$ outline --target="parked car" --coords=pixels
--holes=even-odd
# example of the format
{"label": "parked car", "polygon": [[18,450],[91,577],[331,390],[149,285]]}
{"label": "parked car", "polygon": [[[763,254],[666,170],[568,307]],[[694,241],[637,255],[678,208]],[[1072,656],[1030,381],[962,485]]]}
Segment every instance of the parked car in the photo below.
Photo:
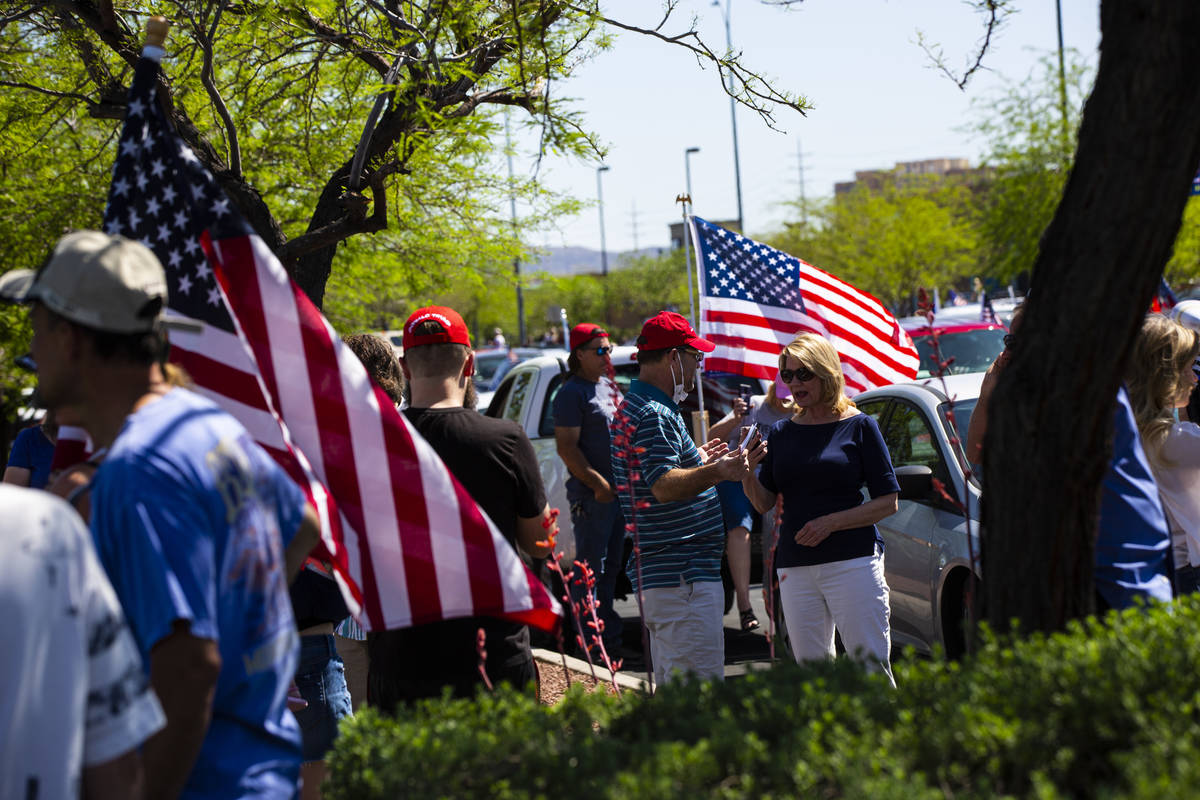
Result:
{"label": "parked car", "polygon": [[565,363],[568,353],[561,349],[544,349],[520,347],[516,348],[487,348],[475,351],[475,372],[474,379],[478,395],[476,408],[484,413],[489,405],[495,391],[509,371],[516,365],[532,358],[547,356],[561,359]]}
{"label": "parked car", "polygon": [[[565,486],[568,473],[557,453],[554,432],[553,399],[568,373],[565,353],[559,356],[541,356],[516,364],[501,381],[485,412],[489,416],[514,420],[522,427],[534,446],[550,507],[560,509],[558,542],[568,564],[575,558],[575,544]],[[764,392],[766,387],[762,381],[720,373],[712,374],[704,373],[705,403],[714,421],[727,412],[742,383],[750,384],[755,395]],[[617,346],[611,357],[618,389],[624,394],[638,373],[638,366],[634,356],[637,347]],[[680,406],[687,413],[689,402],[696,409],[696,392]],[[732,601],[731,590],[727,595],[727,607]]]}
{"label": "parked car", "polygon": [[[983,375],[977,372],[877,388],[854,398],[858,409],[875,417],[884,436],[901,489],[898,512],[878,523],[885,545],[885,574],[890,590],[892,636],[894,644],[909,644],[927,653],[940,642],[952,658],[963,652],[968,590],[979,581],[980,485],[977,477],[968,470],[960,442],[965,442],[968,423],[978,398]],[[943,496],[933,485],[936,478],[954,501]]]}
{"label": "parked car", "polygon": [[1007,330],[1001,325],[975,321],[947,322],[935,321],[932,327],[921,317],[920,324],[906,324],[905,328],[917,347],[919,358],[919,367],[916,379],[927,378],[936,373],[938,360],[934,347],[934,333],[936,332],[942,362],[952,359],[946,370],[947,374],[955,375],[964,373],[985,372],[1004,348],[1004,340]]}

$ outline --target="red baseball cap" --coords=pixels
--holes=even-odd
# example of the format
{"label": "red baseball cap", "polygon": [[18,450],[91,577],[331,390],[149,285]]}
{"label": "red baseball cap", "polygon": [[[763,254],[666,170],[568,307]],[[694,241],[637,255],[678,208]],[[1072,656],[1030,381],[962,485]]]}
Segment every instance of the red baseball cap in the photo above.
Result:
{"label": "red baseball cap", "polygon": [[698,336],[686,318],[676,312],[662,311],[645,322],[638,340],[639,350],[651,351],[682,346],[689,346],[703,352],[712,352],[715,348],[715,344]]}
{"label": "red baseball cap", "polygon": [[607,337],[608,333],[604,329],[597,325],[592,323],[580,323],[571,330],[569,336],[569,349],[572,351],[595,338],[600,337]]}
{"label": "red baseball cap", "polygon": [[[402,343],[405,350],[418,346],[441,343],[454,343],[470,347],[469,331],[460,315],[451,308],[440,306],[429,306],[417,310],[409,317],[404,326]],[[419,334],[414,333],[414,329],[423,322],[435,322],[442,329],[435,332]]]}

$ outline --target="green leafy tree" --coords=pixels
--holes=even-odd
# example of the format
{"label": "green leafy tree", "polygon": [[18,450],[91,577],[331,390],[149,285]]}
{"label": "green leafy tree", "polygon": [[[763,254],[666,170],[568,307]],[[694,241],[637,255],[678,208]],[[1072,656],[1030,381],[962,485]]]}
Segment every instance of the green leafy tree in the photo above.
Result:
{"label": "green leafy tree", "polygon": [[801,258],[873,294],[894,308],[905,304],[917,287],[956,285],[979,272],[980,256],[976,224],[977,184],[959,177],[917,176],[888,173],[878,185],[860,185],[847,194],[807,205],[801,211],[806,222],[788,224],[783,231],[767,238],[773,246]]}
{"label": "green leafy tree", "polygon": [[1007,283],[1022,272],[1029,273],[1037,256],[1039,241],[1058,204],[1073,160],[1081,111],[1095,75],[1071,50],[1065,64],[1067,118],[1064,124],[1057,59],[1049,54],[1040,59],[1036,68],[1022,80],[1009,82],[1000,92],[980,98],[972,105],[980,118],[972,130],[988,143],[983,163],[992,173],[990,184],[983,198],[978,232],[984,255],[983,274]]}

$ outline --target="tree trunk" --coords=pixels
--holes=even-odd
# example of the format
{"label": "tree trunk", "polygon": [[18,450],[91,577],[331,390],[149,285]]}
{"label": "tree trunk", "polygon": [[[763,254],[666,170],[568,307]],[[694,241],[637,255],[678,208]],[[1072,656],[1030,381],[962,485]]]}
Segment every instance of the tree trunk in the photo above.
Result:
{"label": "tree trunk", "polygon": [[1195,0],[1103,0],[1101,7],[1101,56],[1095,87],[1084,109],[1075,164],[1054,217],[1043,236],[1034,271],[1033,286],[1011,364],[1003,373],[992,398],[984,457],[987,489],[984,507],[983,571],[986,617],[1001,631],[1016,617],[1023,630],[1054,630],[1094,609],[1092,581],[1100,484],[1109,462],[1115,400],[1133,340],[1171,251],[1200,155],[1200,6]]}

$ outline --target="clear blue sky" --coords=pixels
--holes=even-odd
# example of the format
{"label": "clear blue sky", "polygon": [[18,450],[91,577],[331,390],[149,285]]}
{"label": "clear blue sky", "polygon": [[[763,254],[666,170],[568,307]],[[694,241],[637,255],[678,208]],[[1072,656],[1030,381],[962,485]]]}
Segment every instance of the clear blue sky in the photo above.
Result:
{"label": "clear blue sky", "polygon": [[[852,179],[855,170],[892,167],[897,161],[962,156],[977,164],[984,144],[963,128],[977,115],[970,102],[1030,73],[1039,57],[1057,48],[1054,0],[1022,2],[994,41],[984,63],[989,71],[976,73],[965,92],[936,70],[916,42],[918,29],[943,47],[946,61],[961,72],[984,31],[982,20],[964,3],[951,0],[808,0],[787,10],[751,0],[731,0],[732,45],[743,51],[745,64],[806,97],[815,106],[805,118],[790,110],[777,111],[775,133],[748,109],[737,109],[745,226],[752,235],[777,227],[787,212],[779,204],[799,196],[798,148],[803,151],[806,194],[811,198],[832,195],[834,182]],[[613,48],[582,67],[574,79],[556,86],[556,92],[580,99],[590,127],[609,147],[603,190],[608,251],[613,253],[633,248],[635,203],[639,247],[668,246],[667,224],[681,217],[673,198],[684,189],[684,149],[695,145],[702,149],[691,157],[694,212],[711,220],[736,218],[729,102],[712,67],[701,69],[685,51],[637,34],[620,33]],[[1099,3],[1095,0],[1062,0],[1065,43],[1094,67],[1099,57]],[[540,178],[548,185],[592,202],[596,196],[596,164],[553,157],[542,162]],[[695,15],[699,31],[716,49],[725,46],[723,9],[706,0],[683,0],[665,31],[680,32]],[[594,205],[534,239],[539,245],[600,247],[598,212]],[[607,15],[650,28],[661,18],[661,4],[653,0],[607,0]],[[532,170],[532,142],[521,142],[517,170]]]}

